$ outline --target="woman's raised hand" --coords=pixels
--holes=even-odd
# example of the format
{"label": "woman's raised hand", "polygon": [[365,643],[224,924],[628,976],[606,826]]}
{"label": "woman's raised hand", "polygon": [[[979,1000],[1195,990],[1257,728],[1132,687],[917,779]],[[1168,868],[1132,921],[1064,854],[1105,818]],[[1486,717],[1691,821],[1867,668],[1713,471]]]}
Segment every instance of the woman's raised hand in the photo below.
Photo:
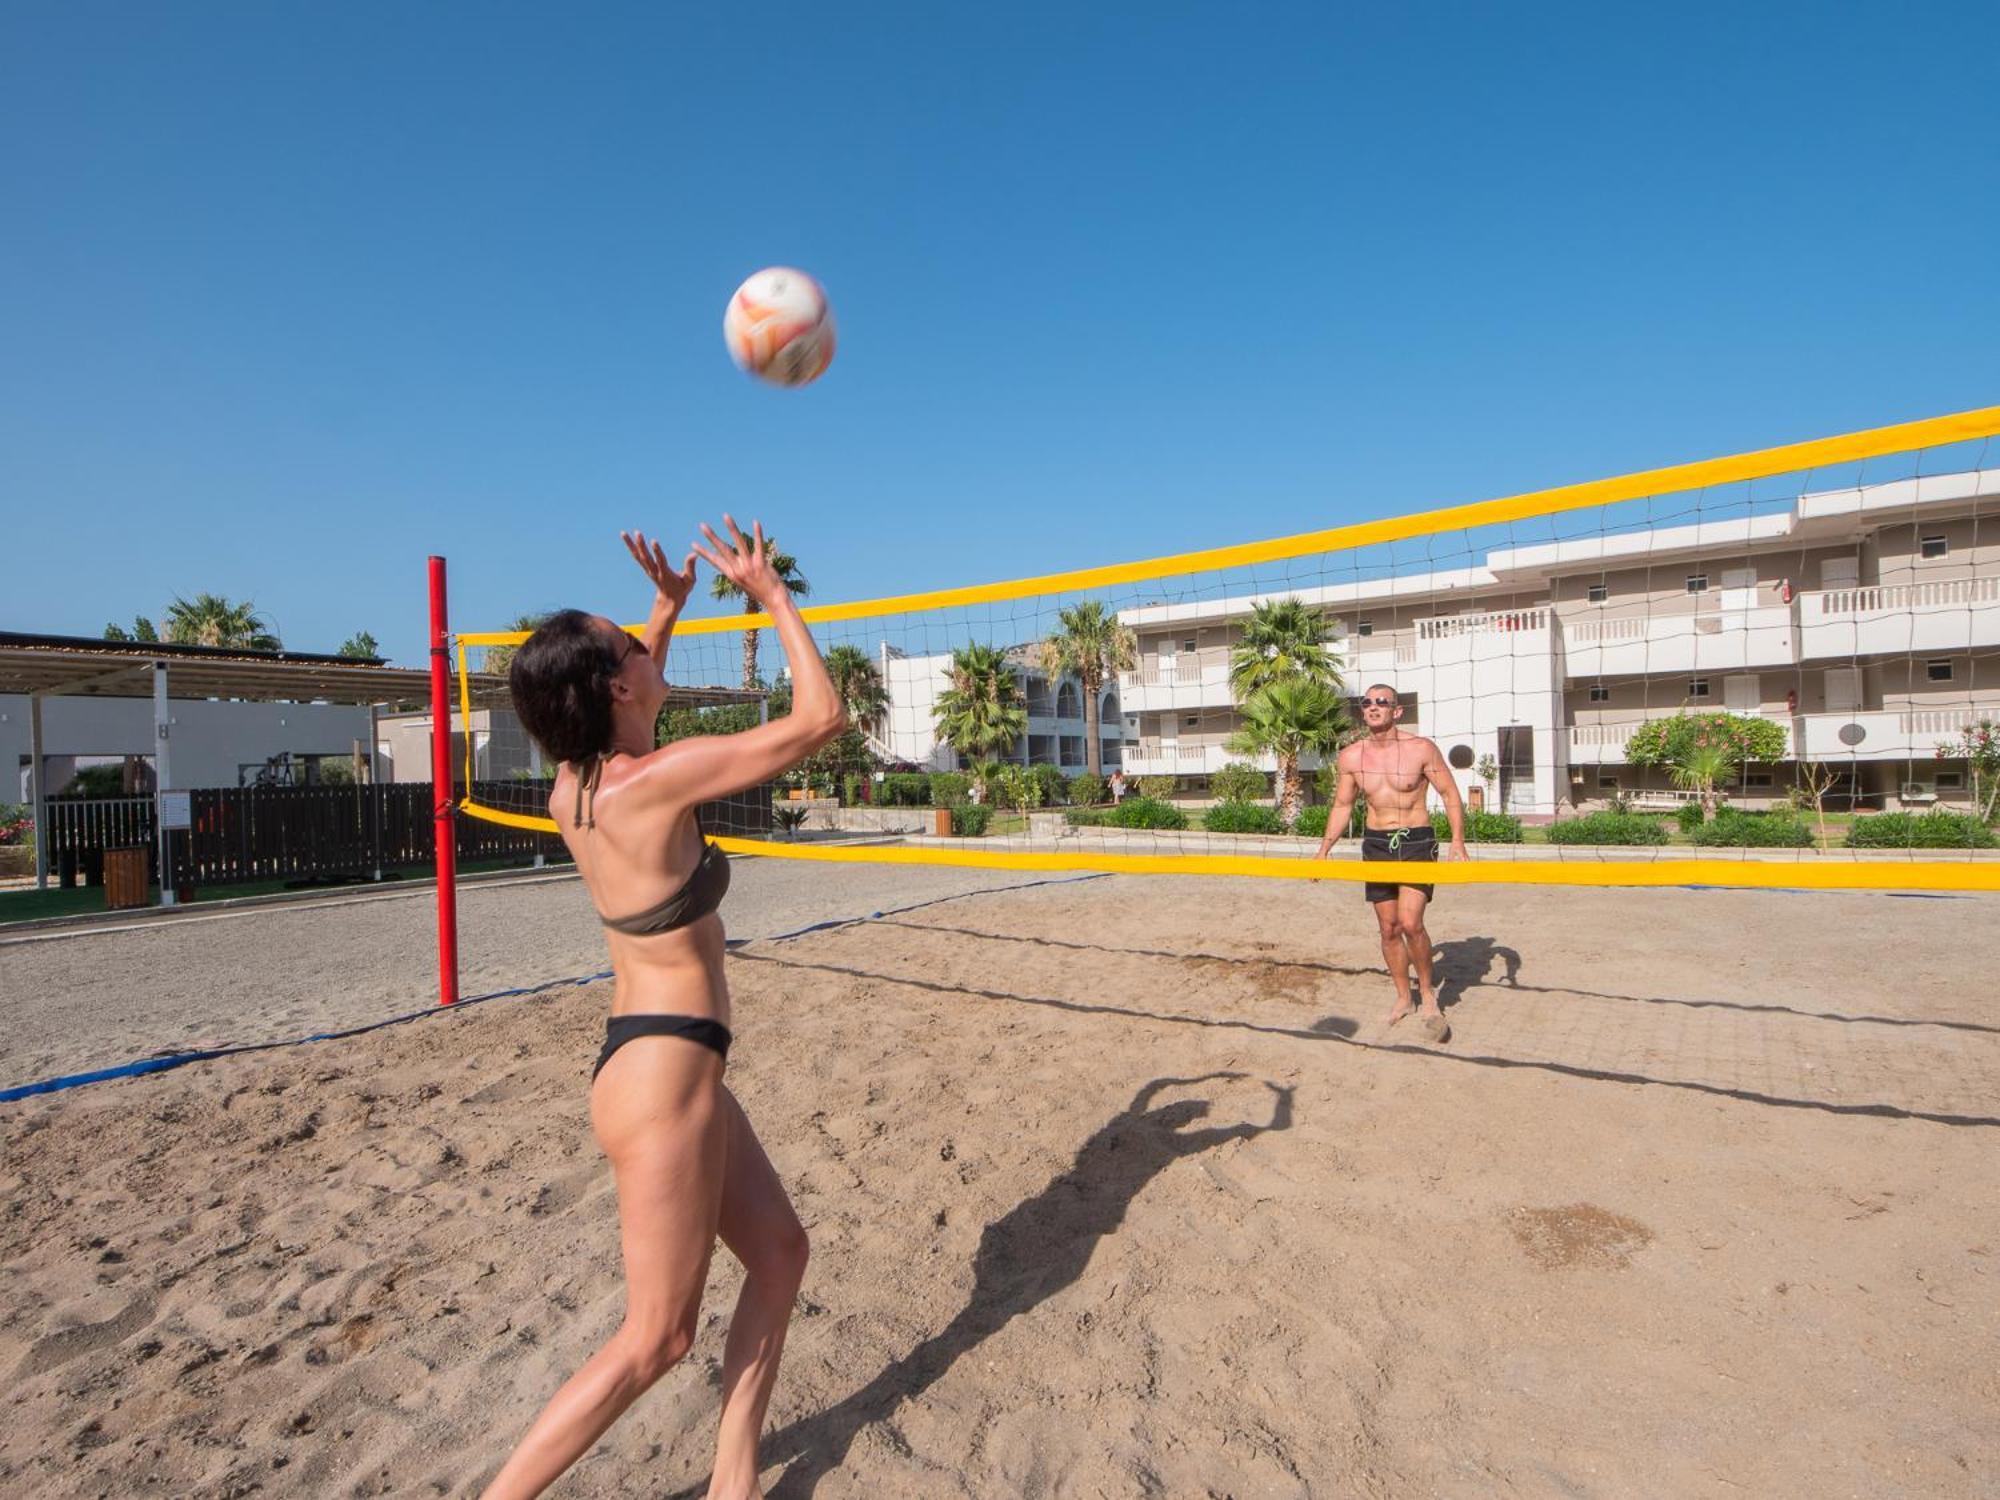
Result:
{"label": "woman's raised hand", "polygon": [[706,548],[699,542],[692,544],[692,552],[705,560],[723,577],[733,584],[747,597],[767,607],[776,599],[790,597],[776,570],[772,567],[768,546],[759,522],[753,522],[753,539],[746,539],[731,516],[725,513],[723,520],[731,540],[726,542],[705,522],[700,528],[710,544]]}
{"label": "woman's raised hand", "polygon": [[681,569],[677,571],[669,565],[663,549],[657,540],[649,540],[644,532],[620,532],[622,540],[635,561],[653,583],[659,596],[677,613],[691,593],[695,577],[695,550],[689,552]]}

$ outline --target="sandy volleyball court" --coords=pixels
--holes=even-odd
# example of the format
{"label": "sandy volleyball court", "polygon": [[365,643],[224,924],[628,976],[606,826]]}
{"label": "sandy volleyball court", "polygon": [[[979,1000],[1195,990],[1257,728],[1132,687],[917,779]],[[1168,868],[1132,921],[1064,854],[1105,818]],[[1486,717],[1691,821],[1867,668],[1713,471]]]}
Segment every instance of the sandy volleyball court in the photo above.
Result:
{"label": "sandy volleyball court", "polygon": [[[1863,895],[1450,890],[1436,910],[1455,1039],[1439,1050],[1381,1031],[1386,986],[1359,896],[1270,882],[1108,878],[978,895],[734,953],[738,1041],[729,1074],[800,1206],[816,1247],[773,1413],[765,1486],[773,1497],[1978,1496],[1996,1492],[2000,1020],[1986,976],[2000,958],[2000,904]],[[608,998],[602,986],[489,1004],[336,1043],[258,1054],[0,1107],[6,1223],[0,1246],[0,1492],[34,1496],[474,1494],[543,1399],[620,1317],[613,1199],[585,1122],[585,1080]],[[701,1493],[734,1268],[722,1254],[698,1347],[557,1491],[579,1496]],[[222,972],[260,924],[242,921],[206,955]],[[315,941],[375,914],[324,912]],[[559,883],[533,898],[562,913],[582,895]]]}

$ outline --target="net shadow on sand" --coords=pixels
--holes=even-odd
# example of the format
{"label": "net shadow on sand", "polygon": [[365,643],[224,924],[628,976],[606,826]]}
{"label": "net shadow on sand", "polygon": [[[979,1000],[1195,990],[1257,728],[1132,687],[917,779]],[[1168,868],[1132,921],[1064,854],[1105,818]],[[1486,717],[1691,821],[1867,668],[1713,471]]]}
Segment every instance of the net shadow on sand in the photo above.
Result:
{"label": "net shadow on sand", "polygon": [[[1943,1029],[2000,1036],[2000,1026],[1938,1018],[1885,1016],[1818,1011],[1780,1004],[1633,994],[1521,983],[1519,978],[1523,961],[1519,951],[1488,937],[1474,936],[1437,942],[1435,949],[1441,1009],[1448,1009],[1473,989],[1495,986],[1528,994],[1565,996],[1646,1005],[1786,1016],[1838,1023]],[[1255,962],[1277,968],[1349,977],[1387,978],[1381,966],[1349,966],[1313,960],[1276,960],[1190,950],[1178,951],[1088,943],[927,923],[884,921],[879,924],[977,939],[1114,955],[1233,964]],[[1493,979],[1495,963],[1504,971]]]}
{"label": "net shadow on sand", "polygon": [[[1567,1019],[1568,1009],[1557,1012],[1563,1019],[1533,1035],[1502,1029],[1495,1040],[1522,1043],[1522,1054],[1479,1053],[1410,1043],[1367,1040],[1354,1020],[1334,1014],[1305,1027],[1220,1015],[1197,1015],[951,983],[894,971],[738,949],[730,958],[875,983],[905,986],[930,993],[1152,1023],[1217,1029],[1419,1057],[1439,1065],[1534,1071],[1597,1082],[1640,1085],[1709,1095],[1772,1108],[1809,1110],[1839,1116],[1920,1120],[1956,1127],[2000,1127],[2000,1116],[1936,1108],[1886,1099],[1856,1100],[1640,1071],[1625,1060],[1632,1057],[1658,1058],[1661,1046],[1677,1049],[1694,1065],[1716,1071],[1802,1077],[1837,1059],[1834,1052],[1788,1037],[1774,1063],[1770,1038],[1752,1035],[1739,1048],[1736,1038],[1635,1037],[1632,1027]],[[1953,1092],[1969,1098],[1990,1098],[1996,1082],[1983,1058],[1953,1069],[1919,1059],[1907,1066],[1869,1068],[1864,1057],[1861,1071],[1877,1075],[1875,1081],[1928,1089],[1959,1085]],[[1570,1057],[1598,1054],[1599,1064],[1529,1054],[1536,1049],[1566,1051]],[[1042,940],[938,928],[939,933],[1038,942]]]}

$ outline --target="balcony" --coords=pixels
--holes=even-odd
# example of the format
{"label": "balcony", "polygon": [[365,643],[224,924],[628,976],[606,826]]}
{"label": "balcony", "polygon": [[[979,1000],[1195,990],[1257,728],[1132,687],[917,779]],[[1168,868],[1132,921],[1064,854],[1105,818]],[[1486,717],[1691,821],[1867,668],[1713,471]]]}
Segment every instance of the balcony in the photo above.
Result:
{"label": "balcony", "polygon": [[1982,720],[2000,720],[2000,704],[1984,706],[1907,711],[1889,710],[1861,710],[1800,716],[1794,722],[1793,744],[1803,744],[1805,759],[1841,762],[1860,760],[1933,760],[1937,745]]}
{"label": "balcony", "polygon": [[1572,679],[1593,679],[1622,675],[1736,671],[1793,664],[1795,635],[1791,609],[1771,607],[1730,610],[1722,613],[1634,616],[1564,621],[1562,628],[1566,675]]}
{"label": "balcony", "polygon": [[[1256,757],[1230,752],[1221,744],[1193,744],[1182,746],[1155,740],[1143,740],[1126,746],[1123,767],[1128,776],[1145,775],[1209,775],[1232,763],[1249,763],[1266,772],[1276,771],[1275,758],[1269,755]],[[1309,772],[1318,770],[1320,762],[1316,756],[1301,757],[1301,768]]]}
{"label": "balcony", "polygon": [[1453,662],[1482,661],[1545,653],[1549,650],[1551,615],[1546,606],[1514,610],[1488,611],[1416,619],[1417,664],[1438,665]]}
{"label": "balcony", "polygon": [[1119,674],[1120,709],[1127,714],[1230,705],[1233,701],[1229,686],[1229,662],[1227,652],[1212,652],[1141,664],[1139,668]]}
{"label": "balcony", "polygon": [[1797,598],[1801,658],[1862,656],[1880,653],[1951,651],[2000,644],[2000,575],[1895,585],[1883,585],[1803,592]]}

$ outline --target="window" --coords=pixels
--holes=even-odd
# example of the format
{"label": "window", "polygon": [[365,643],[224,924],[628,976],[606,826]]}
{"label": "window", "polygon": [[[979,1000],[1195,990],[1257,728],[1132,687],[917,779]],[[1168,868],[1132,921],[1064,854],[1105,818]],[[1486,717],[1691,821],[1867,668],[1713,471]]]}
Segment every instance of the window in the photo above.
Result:
{"label": "window", "polygon": [[1964,775],[1963,771],[1939,769],[1934,773],[1933,780],[1937,790],[1961,790],[1964,786]]}
{"label": "window", "polygon": [[1185,714],[1183,720],[1183,727],[1188,728],[1198,728],[1202,719],[1199,714]]}
{"label": "window", "polygon": [[1588,700],[1593,703],[1601,703],[1608,702],[1611,697],[1609,687],[1599,684],[1590,686],[1588,693]]}
{"label": "window", "polygon": [[1602,583],[1589,585],[1587,589],[1587,602],[1594,604],[1602,604],[1608,601],[1608,586]]}
{"label": "window", "polygon": [[1708,697],[1710,692],[1710,686],[1708,678],[1695,678],[1690,680],[1688,688],[1688,697],[1695,699],[1703,699]]}
{"label": "window", "polygon": [[1920,556],[1927,561],[1946,557],[1949,552],[1949,542],[1947,536],[1940,534],[1922,536],[1920,543]]}
{"label": "window", "polygon": [[1691,595],[1701,594],[1708,590],[1708,575],[1704,573],[1687,574],[1686,583],[1686,592]]}
{"label": "window", "polygon": [[1361,637],[1368,637],[1373,635],[1373,620],[1363,619],[1357,622],[1356,629],[1356,634]]}
{"label": "window", "polygon": [[1181,641],[1180,650],[1185,653],[1194,653],[1197,649],[1197,643],[1195,639],[1191,638]]}
{"label": "window", "polygon": [[1600,774],[1597,783],[1600,790],[1614,791],[1618,790],[1620,784],[1617,776],[1609,774]]}
{"label": "window", "polygon": [[1773,784],[1773,777],[1770,770],[1750,770],[1745,772],[1743,779],[1743,784],[1746,789],[1770,789]]}
{"label": "window", "polygon": [[1941,659],[1931,659],[1926,662],[1927,679],[1931,682],[1951,682],[1954,676],[1953,663],[1948,657]]}

